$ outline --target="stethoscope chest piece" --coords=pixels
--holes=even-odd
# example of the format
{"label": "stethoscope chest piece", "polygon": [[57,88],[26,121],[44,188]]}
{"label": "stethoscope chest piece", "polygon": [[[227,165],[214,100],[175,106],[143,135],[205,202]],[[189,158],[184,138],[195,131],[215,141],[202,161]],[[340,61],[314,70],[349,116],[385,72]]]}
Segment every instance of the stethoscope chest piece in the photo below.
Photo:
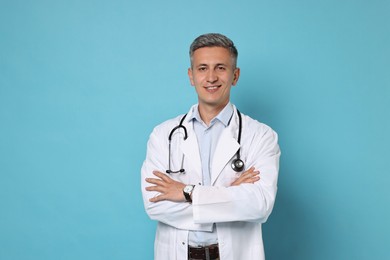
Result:
{"label": "stethoscope chest piece", "polygon": [[240,159],[234,159],[231,164],[232,169],[237,172],[241,172],[244,168],[244,162]]}

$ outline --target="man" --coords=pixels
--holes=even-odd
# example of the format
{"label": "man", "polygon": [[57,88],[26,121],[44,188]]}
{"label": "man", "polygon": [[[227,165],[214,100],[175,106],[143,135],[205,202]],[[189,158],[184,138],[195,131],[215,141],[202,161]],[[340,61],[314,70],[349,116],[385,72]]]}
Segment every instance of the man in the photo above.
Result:
{"label": "man", "polygon": [[280,152],[277,140],[277,134],[269,127],[240,113],[230,101],[230,88],[236,85],[240,75],[240,69],[236,66],[238,53],[232,41],[222,34],[204,34],[195,39],[190,48],[191,66],[188,70],[189,79],[198,96],[198,104],[192,106],[188,113],[167,121],[156,127],[153,131],[148,142],[146,159],[142,168],[142,191],[146,211],[150,218],[158,221],[155,242],[155,259],[161,260],[206,259],[239,260],[264,259],[261,223],[265,222],[272,211],[276,194]]}

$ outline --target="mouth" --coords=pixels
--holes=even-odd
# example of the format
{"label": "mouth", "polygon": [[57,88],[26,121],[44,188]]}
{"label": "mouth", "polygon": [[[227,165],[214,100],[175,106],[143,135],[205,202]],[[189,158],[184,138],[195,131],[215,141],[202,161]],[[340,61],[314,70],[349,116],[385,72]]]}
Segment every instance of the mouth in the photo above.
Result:
{"label": "mouth", "polygon": [[210,92],[214,92],[215,91],[220,87],[222,86],[220,85],[214,85],[212,86],[206,86],[205,89]]}

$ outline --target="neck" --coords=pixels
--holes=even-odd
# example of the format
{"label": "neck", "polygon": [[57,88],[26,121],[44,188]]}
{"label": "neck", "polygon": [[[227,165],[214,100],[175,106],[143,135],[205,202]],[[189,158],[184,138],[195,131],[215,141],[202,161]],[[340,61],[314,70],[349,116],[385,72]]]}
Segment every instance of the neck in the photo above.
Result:
{"label": "neck", "polygon": [[216,117],[224,108],[227,104],[224,105],[220,107],[217,107],[207,106],[199,104],[198,107],[199,113],[201,118],[208,127],[212,119]]}

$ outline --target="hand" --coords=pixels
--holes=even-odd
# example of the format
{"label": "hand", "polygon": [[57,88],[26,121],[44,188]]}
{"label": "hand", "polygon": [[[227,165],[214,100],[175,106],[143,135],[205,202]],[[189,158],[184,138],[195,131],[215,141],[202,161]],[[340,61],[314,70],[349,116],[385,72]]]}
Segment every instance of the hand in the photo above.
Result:
{"label": "hand", "polygon": [[148,191],[156,191],[160,193],[159,195],[154,197],[149,200],[151,202],[157,202],[166,200],[176,202],[186,202],[183,192],[183,190],[186,185],[180,182],[174,180],[165,174],[161,172],[157,171],[153,171],[153,173],[157,178],[146,178],[145,181],[149,183],[156,185],[154,186],[149,186],[145,188]]}
{"label": "hand", "polygon": [[241,174],[231,185],[232,186],[237,186],[244,183],[252,183],[252,184],[257,181],[260,180],[260,175],[259,177],[260,171],[255,170],[254,166],[253,168],[252,166],[251,168]]}

